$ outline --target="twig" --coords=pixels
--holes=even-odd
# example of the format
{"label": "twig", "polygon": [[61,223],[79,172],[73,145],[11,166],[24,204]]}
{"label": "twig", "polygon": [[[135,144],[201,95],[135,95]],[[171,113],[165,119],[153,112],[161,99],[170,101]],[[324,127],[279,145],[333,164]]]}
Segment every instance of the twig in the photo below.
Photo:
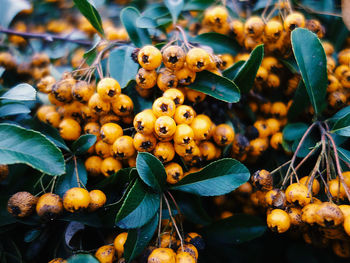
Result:
{"label": "twig", "polygon": [[160,211],[159,209],[160,213],[159,217],[158,232],[158,238],[157,236],[158,243],[157,241],[159,247],[160,245],[160,243],[161,239],[160,241],[161,230],[162,214],[162,196],[160,199],[160,209],[159,207]]}

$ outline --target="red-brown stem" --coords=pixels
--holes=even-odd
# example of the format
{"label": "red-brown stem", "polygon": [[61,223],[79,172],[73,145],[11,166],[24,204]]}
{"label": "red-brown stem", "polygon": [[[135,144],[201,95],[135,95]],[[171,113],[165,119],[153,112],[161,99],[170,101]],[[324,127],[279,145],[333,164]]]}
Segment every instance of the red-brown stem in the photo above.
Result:
{"label": "red-brown stem", "polygon": [[158,240],[157,244],[158,242],[158,246],[159,248],[160,244],[161,239],[160,241],[161,229],[162,213],[162,197],[160,197],[160,209],[159,207],[160,211],[159,220],[158,231],[158,235],[157,240]]}
{"label": "red-brown stem", "polygon": [[183,234],[183,230],[182,221],[183,216],[179,207],[172,194],[168,191],[167,192],[167,193],[170,197],[172,201],[176,207],[177,210],[179,215],[180,221],[180,226],[182,234]]}

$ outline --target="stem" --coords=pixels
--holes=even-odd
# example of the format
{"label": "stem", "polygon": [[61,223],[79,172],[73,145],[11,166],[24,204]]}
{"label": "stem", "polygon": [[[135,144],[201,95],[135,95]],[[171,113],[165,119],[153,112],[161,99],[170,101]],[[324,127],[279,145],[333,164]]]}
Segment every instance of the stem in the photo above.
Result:
{"label": "stem", "polygon": [[160,213],[159,218],[158,231],[158,235],[157,240],[158,240],[157,244],[158,242],[158,248],[160,245],[160,241],[161,229],[162,213],[162,198],[160,198]]}
{"label": "stem", "polygon": [[68,37],[64,37],[56,35],[48,34],[33,33],[21,32],[9,29],[0,28],[0,33],[11,35],[15,35],[20,36],[24,38],[32,38],[41,39],[48,42],[52,42],[56,40],[58,41],[62,41],[75,43],[81,45],[88,46],[92,46],[93,44],[91,41],[75,39],[72,39]]}
{"label": "stem", "polygon": [[177,210],[179,214],[180,220],[180,224],[181,232],[182,236],[184,233],[183,229],[182,220],[183,216],[179,207],[172,194],[168,191],[167,192],[168,194],[172,200],[172,201],[176,207]]}
{"label": "stem", "polygon": [[81,184],[79,176],[77,166],[77,162],[76,157],[74,154],[73,157],[75,168],[77,183],[78,187],[81,187]]}

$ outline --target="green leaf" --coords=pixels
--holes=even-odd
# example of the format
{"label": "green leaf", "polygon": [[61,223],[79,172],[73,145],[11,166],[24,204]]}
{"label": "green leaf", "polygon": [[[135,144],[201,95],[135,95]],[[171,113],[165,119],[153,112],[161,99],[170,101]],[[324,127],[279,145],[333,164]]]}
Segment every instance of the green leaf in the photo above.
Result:
{"label": "green leaf", "polygon": [[73,0],[75,4],[78,8],[79,10],[86,18],[97,31],[103,36],[104,34],[104,32],[101,18],[98,12],[94,6],[87,0]]}
{"label": "green leaf", "polygon": [[27,231],[24,236],[24,242],[29,243],[35,240],[41,233],[41,231],[37,229],[32,229],[28,231]]}
{"label": "green leaf", "polygon": [[124,246],[124,257],[127,263],[129,262],[139,255],[146,247],[152,238],[156,230],[158,221],[159,219],[158,214],[152,218],[147,224],[140,228],[136,229],[132,229],[128,231],[128,236]]}
{"label": "green leaf", "polygon": [[142,13],[142,17],[146,17],[150,18],[155,19],[166,16],[170,15],[169,14],[169,10],[163,5],[159,4],[155,4],[151,6],[150,6],[145,10]]}
{"label": "green leaf", "polygon": [[289,120],[294,120],[300,114],[305,111],[310,104],[310,103],[304,82],[300,81],[296,91],[293,98],[291,107],[289,108],[287,116]]}
{"label": "green leaf", "polygon": [[211,163],[198,172],[189,174],[181,180],[176,184],[171,187],[171,189],[178,190],[203,196],[212,196],[223,195],[228,193],[234,190],[248,180],[250,176],[249,170],[242,164],[238,161],[233,159],[226,158]]}
{"label": "green leaf", "polygon": [[194,83],[189,86],[189,88],[202,92],[217,99],[227,102],[232,103],[238,102],[240,98],[240,92],[236,84],[227,78],[220,76],[208,71],[203,71],[196,74],[196,79]]}
{"label": "green leaf", "polygon": [[147,185],[153,189],[158,192],[162,192],[166,184],[166,177],[167,177],[165,169],[163,165],[158,158],[157,158],[153,155],[147,152],[139,152],[136,159],[136,168],[138,173],[140,177]]}
{"label": "green leaf", "polygon": [[302,28],[293,29],[291,36],[292,48],[298,65],[311,103],[315,111],[315,115],[318,116],[322,112],[326,105],[326,92],[328,80],[327,79],[327,65],[326,56],[322,44],[315,34],[308,30]]}
{"label": "green leaf", "polygon": [[21,101],[31,101],[36,100],[36,91],[31,85],[24,83],[22,83],[12,88],[0,96],[0,99],[12,100]]}
{"label": "green leaf", "polygon": [[135,87],[136,85],[136,81],[131,81],[123,91],[123,93],[129,96],[132,100],[134,104],[134,113],[136,114],[146,109],[151,109],[152,107],[153,102],[152,99],[144,98],[140,96],[137,92]]}
{"label": "green leaf", "polygon": [[223,76],[231,80],[234,80],[241,68],[245,63],[246,62],[242,60],[237,62],[229,68],[225,70],[222,72]]}
{"label": "green leaf", "polygon": [[89,254],[76,254],[67,259],[67,263],[99,263],[99,262],[96,258]]}
{"label": "green leaf", "polygon": [[171,14],[172,18],[173,24],[176,24],[177,22],[178,17],[180,14],[184,6],[184,0],[164,0],[164,3],[166,7],[167,7]]}
{"label": "green leaf", "polygon": [[19,103],[7,103],[0,106],[0,117],[15,116],[13,115],[23,114],[27,114],[31,112],[31,111],[26,105]]}
{"label": "green leaf", "polygon": [[252,51],[249,58],[241,67],[235,78],[233,80],[242,92],[245,93],[249,91],[253,86],[255,79],[255,77],[260,66],[264,55],[264,47],[263,45],[259,45]]}
{"label": "green leaf", "polygon": [[236,42],[236,40],[222,34],[211,32],[209,33],[204,33],[199,35],[194,38],[193,37],[193,41],[205,46],[210,46],[216,54],[224,54],[228,53],[229,54],[236,55],[241,49],[240,45]]}
{"label": "green leaf", "polygon": [[195,224],[199,224],[204,226],[209,224],[213,221],[212,220],[205,209],[204,209],[201,198],[199,196],[195,196],[191,194],[184,193],[180,193],[182,194],[175,197],[181,211],[185,217],[187,219],[191,222]]}
{"label": "green leaf", "polygon": [[136,22],[136,26],[139,28],[155,28],[159,25],[158,24],[153,18],[142,16],[141,16],[137,18]]}
{"label": "green leaf", "polygon": [[159,195],[151,192],[146,188],[140,180],[136,180],[135,184],[133,186],[130,190],[125,199],[116,217],[115,221],[117,226],[124,229],[137,228],[142,226],[146,224],[155,214],[158,211],[160,198]]}
{"label": "green leaf", "polygon": [[81,154],[85,153],[89,148],[95,144],[96,140],[96,136],[92,134],[87,134],[80,136],[77,140],[73,142],[72,147],[73,152],[78,155]]}
{"label": "green leaf", "polygon": [[32,8],[31,7],[31,3],[30,5],[29,1],[23,0],[15,0],[17,1],[9,0],[0,0],[0,6],[3,8],[0,8],[0,27],[4,28],[8,28],[11,22],[16,15],[23,10]]}
{"label": "green leaf", "polygon": [[138,71],[138,64],[133,61],[131,56],[134,50],[134,48],[130,46],[124,46],[116,49],[111,52],[108,60],[110,72],[111,77],[115,78],[120,84],[121,88],[125,88],[131,80],[135,80],[135,77]]}
{"label": "green leaf", "polygon": [[341,158],[345,161],[349,163],[350,163],[350,151],[346,150],[345,149],[338,146],[337,145],[337,150],[340,158]]}
{"label": "green leaf", "polygon": [[141,16],[139,12],[136,8],[132,7],[126,7],[121,11],[120,16],[122,22],[128,34],[130,39],[135,45],[136,46],[140,48],[145,45],[153,43],[152,42],[147,29],[137,28],[136,23],[137,18]]}
{"label": "green leaf", "polygon": [[350,106],[346,106],[348,107],[345,107],[340,110],[336,113],[334,114],[330,120],[335,121],[336,121],[344,117],[349,114],[350,114]]}
{"label": "green leaf", "polygon": [[59,149],[41,133],[10,124],[0,124],[0,142],[0,164],[7,164],[24,163],[40,171],[50,175],[62,175],[65,171],[63,155]]}
{"label": "green leaf", "polygon": [[222,244],[223,245],[231,245],[238,244],[252,240],[263,235],[267,228],[265,223],[258,217],[253,216],[244,214],[238,214],[231,217],[217,221],[206,227],[204,229],[205,236],[208,241],[216,245]]}
{"label": "green leaf", "polygon": [[289,124],[284,127],[283,132],[283,139],[289,141],[299,140],[304,134],[308,128],[308,125],[304,123],[292,123],[294,124]]}
{"label": "green leaf", "polygon": [[71,188],[76,187],[80,187],[80,184],[78,184],[78,178],[81,183],[81,184],[86,185],[87,181],[87,174],[84,163],[81,159],[77,159],[76,164],[75,166],[75,163],[74,159],[72,159],[66,163],[66,174],[63,175],[59,177],[56,183],[55,187],[55,191],[58,195],[63,196],[65,192]]}
{"label": "green leaf", "polygon": [[332,128],[332,132],[342,136],[350,137],[350,113],[348,113],[348,114],[337,120]]}
{"label": "green leaf", "polygon": [[191,1],[187,1],[185,5],[183,10],[188,11],[203,11],[205,10],[215,3],[215,0],[189,0]]}

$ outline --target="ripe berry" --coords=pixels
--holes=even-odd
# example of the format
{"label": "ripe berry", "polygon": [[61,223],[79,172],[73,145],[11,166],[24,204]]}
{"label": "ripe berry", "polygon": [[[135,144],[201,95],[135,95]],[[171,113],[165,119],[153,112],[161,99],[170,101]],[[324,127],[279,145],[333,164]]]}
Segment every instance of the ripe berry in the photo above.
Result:
{"label": "ripe berry", "polygon": [[287,231],[290,228],[291,222],[289,215],[284,211],[280,209],[273,209],[267,216],[267,224],[270,229],[274,231],[279,233],[283,233]]}
{"label": "ripe berry", "polygon": [[176,124],[174,120],[171,117],[167,116],[161,116],[156,120],[154,128],[155,132],[159,137],[164,138],[168,138],[172,136],[173,136],[176,131]]}
{"label": "ripe berry", "polygon": [[196,115],[196,113],[193,108],[187,105],[181,105],[177,107],[175,111],[174,118],[175,122],[179,125],[180,124],[186,124],[190,125],[195,117]]}
{"label": "ripe berry", "polygon": [[100,134],[102,139],[105,143],[112,144],[116,141],[115,140],[123,135],[123,130],[118,124],[112,123],[106,123],[101,127]]}
{"label": "ripe berry", "polygon": [[234,131],[232,127],[226,124],[219,124],[215,129],[213,134],[213,138],[216,144],[220,146],[223,146],[231,144],[233,142],[235,135]]}
{"label": "ripe berry", "polygon": [[114,240],[114,247],[117,252],[118,256],[120,259],[124,252],[124,245],[127,239],[128,234],[127,232],[123,232],[118,235],[117,236]]}
{"label": "ripe berry", "polygon": [[170,184],[174,184],[181,180],[183,177],[184,176],[182,167],[177,163],[174,162],[167,164],[165,167],[166,172],[167,176],[167,182]]}
{"label": "ripe berry", "polygon": [[179,144],[186,144],[190,143],[193,139],[194,137],[194,133],[192,129],[189,125],[185,124],[180,124],[176,126],[176,130],[174,136],[174,143]]}
{"label": "ripe berry", "polygon": [[163,97],[169,98],[173,100],[173,101],[177,107],[183,104],[184,102],[185,97],[181,90],[174,88],[170,88],[163,93]]}
{"label": "ripe berry", "polygon": [[149,134],[147,135],[139,133],[137,133],[134,135],[134,139],[133,143],[136,150],[140,152],[150,152],[155,148],[157,141],[157,139],[152,135],[154,134]]}
{"label": "ripe berry", "polygon": [[301,27],[305,27],[305,19],[304,15],[298,12],[293,12],[286,17],[284,21],[284,28],[287,32],[291,32],[292,31],[296,28]]}
{"label": "ripe berry", "polygon": [[72,119],[68,118],[66,118],[61,121],[58,127],[60,134],[60,135],[64,140],[68,140],[72,141],[78,139],[81,133],[81,129],[80,124],[76,121]]}
{"label": "ripe berry", "polygon": [[113,246],[111,245],[106,245],[101,247],[96,251],[95,256],[99,261],[101,263],[110,263],[114,262],[115,258],[115,250]]}
{"label": "ripe berry", "polygon": [[174,251],[170,248],[157,248],[152,251],[148,258],[148,263],[175,263],[176,261],[176,255]]}
{"label": "ripe berry", "polygon": [[138,86],[144,89],[150,89],[155,86],[155,85],[157,82],[157,72],[154,70],[145,70],[144,68],[140,68],[136,76],[136,82]]}
{"label": "ripe berry", "polygon": [[156,47],[149,45],[147,46],[145,46],[139,51],[138,56],[138,61],[142,68],[146,69],[147,70],[151,70],[155,69],[159,67],[162,61],[162,57],[161,53]]}
{"label": "ripe berry", "polygon": [[200,48],[191,48],[186,55],[186,61],[187,67],[191,70],[195,72],[199,72],[205,70],[210,63],[210,59],[209,55],[204,49]]}
{"label": "ripe berry", "polygon": [[116,98],[121,92],[121,88],[119,82],[112,78],[104,78],[100,80],[97,85],[97,92],[102,100],[108,102],[109,102]]}
{"label": "ripe berry", "polygon": [[130,115],[133,111],[134,106],[133,102],[130,97],[124,94],[121,94],[116,97],[116,98],[112,103],[112,109],[113,111],[116,115],[124,117]]}
{"label": "ripe berry", "polygon": [[89,175],[93,176],[97,176],[101,173],[102,159],[98,156],[91,156],[87,158],[85,162],[85,167]]}
{"label": "ripe berry", "polygon": [[152,110],[148,109],[141,112],[136,115],[133,121],[134,129],[135,127],[136,131],[142,134],[152,134],[154,130],[154,126],[156,119],[156,118]]}
{"label": "ripe berry", "polygon": [[106,202],[106,195],[100,190],[93,190],[89,192],[90,198],[90,202],[88,207],[88,211],[91,212],[93,212],[102,207]]}
{"label": "ripe berry", "polygon": [[101,171],[104,176],[107,177],[111,176],[117,172],[121,169],[122,169],[122,163],[118,160],[117,160],[112,157],[107,157],[109,158],[104,159],[101,164]]}
{"label": "ripe berry", "polygon": [[89,107],[94,113],[99,114],[107,114],[110,110],[111,106],[109,102],[104,101],[98,93],[96,93],[90,97],[88,104]]}
{"label": "ripe berry", "polygon": [[39,199],[31,194],[32,193],[26,192],[18,192],[13,195],[12,195],[8,201],[7,205],[7,209],[9,213],[16,217],[22,218],[31,215],[34,210],[36,204],[38,200]]}
{"label": "ripe berry", "polygon": [[131,157],[135,154],[135,149],[133,145],[133,138],[132,138],[129,136],[121,136],[114,142],[113,147],[113,153],[116,158],[121,159],[127,159]]}
{"label": "ripe berry", "polygon": [[174,116],[175,112],[176,106],[172,99],[164,97],[160,97],[153,102],[152,108],[153,112],[156,117],[165,116],[170,116],[170,117]]}
{"label": "ripe berry", "polygon": [[173,144],[169,142],[158,142],[155,147],[153,151],[153,155],[155,155],[161,162],[165,163],[170,161],[173,160],[173,159],[175,155],[175,150]]}
{"label": "ripe berry", "polygon": [[61,198],[57,195],[52,193],[47,193],[41,196],[40,197],[36,205],[36,211],[39,217],[43,218],[45,220],[52,220],[58,216],[63,210],[63,206]]}
{"label": "ripe berry", "polygon": [[309,194],[307,186],[304,185],[299,183],[294,183],[290,185],[289,185],[286,190],[285,192],[287,200],[287,202],[302,206],[302,207],[310,203],[311,199]]}
{"label": "ripe berry", "polygon": [[78,187],[74,187],[65,192],[64,196],[63,197],[63,204],[65,209],[71,213],[81,211],[87,209],[89,205],[91,199],[89,193],[86,189]]}
{"label": "ripe berry", "polygon": [[164,65],[168,68],[175,71],[181,69],[184,65],[185,60],[185,56],[186,56],[182,48],[176,45],[172,45],[164,49],[163,54],[162,56]]}
{"label": "ripe berry", "polygon": [[171,70],[163,68],[160,71],[157,78],[157,84],[158,88],[164,92],[165,91],[168,89],[172,88],[176,88],[178,84],[178,80],[176,76]]}

